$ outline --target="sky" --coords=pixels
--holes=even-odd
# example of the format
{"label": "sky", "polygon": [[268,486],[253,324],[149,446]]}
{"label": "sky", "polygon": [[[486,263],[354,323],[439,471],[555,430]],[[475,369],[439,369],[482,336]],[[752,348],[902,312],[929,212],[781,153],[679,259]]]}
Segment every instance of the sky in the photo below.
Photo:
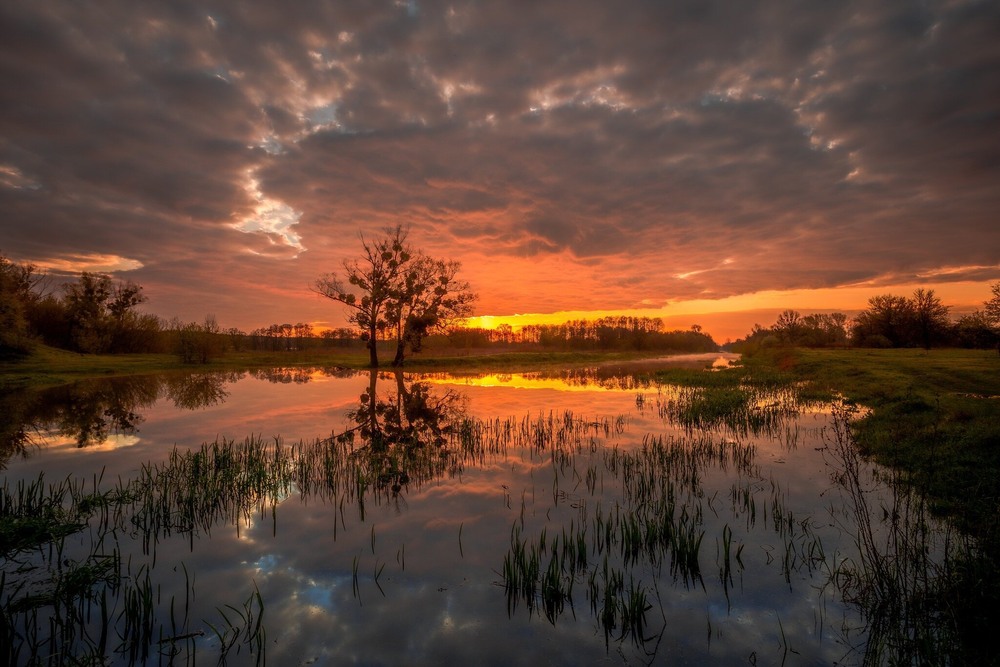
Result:
{"label": "sky", "polygon": [[360,252],[361,236],[404,224],[413,245],[433,256],[458,260],[479,298],[475,314],[513,323],[624,312],[665,318],[668,325],[701,324],[720,341],[736,337],[785,308],[858,310],[872,295],[931,287],[959,312],[982,304],[1000,273],[1000,5],[996,1],[760,2],[567,0],[562,2],[185,2],[7,0],[0,9],[0,254],[41,267],[58,279],[87,269],[143,285],[149,312],[193,322],[213,313],[221,325],[248,329],[284,322],[344,326],[344,308],[310,291],[315,280]]}

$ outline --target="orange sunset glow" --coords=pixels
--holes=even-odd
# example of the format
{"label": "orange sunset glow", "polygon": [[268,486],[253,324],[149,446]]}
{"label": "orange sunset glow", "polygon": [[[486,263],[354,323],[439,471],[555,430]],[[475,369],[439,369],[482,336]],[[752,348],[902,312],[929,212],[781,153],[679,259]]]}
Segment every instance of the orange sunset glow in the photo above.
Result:
{"label": "orange sunset glow", "polygon": [[213,314],[222,326],[249,330],[275,322],[309,322],[318,330],[348,326],[348,312],[310,290],[316,279],[358,255],[362,240],[402,224],[413,246],[432,256],[462,262],[461,276],[479,296],[469,326],[488,328],[624,315],[661,318],[668,329],[699,325],[719,343],[744,336],[754,323],[769,325],[782,310],[858,313],[873,295],[932,288],[955,316],[980,308],[1000,274],[1000,97],[995,4],[979,2],[847,7],[820,2],[788,9],[774,2],[696,7],[679,4],[582,2],[529,5],[419,2],[295,3],[295,8],[232,2],[103,5],[102,11],[45,0],[0,9],[3,97],[0,107],[0,252],[18,262],[33,262],[58,284],[88,270],[143,285],[147,312],[194,322]]}

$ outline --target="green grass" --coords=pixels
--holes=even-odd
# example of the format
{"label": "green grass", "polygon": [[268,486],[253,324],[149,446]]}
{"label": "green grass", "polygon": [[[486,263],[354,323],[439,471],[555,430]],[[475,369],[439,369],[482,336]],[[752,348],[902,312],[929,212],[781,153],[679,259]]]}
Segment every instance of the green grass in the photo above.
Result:
{"label": "green grass", "polygon": [[[145,374],[178,370],[192,371],[245,370],[272,367],[334,367],[364,369],[368,367],[368,356],[365,350],[311,350],[276,352],[230,352],[205,364],[183,364],[174,354],[131,354],[109,355],[82,354],[39,345],[30,356],[16,361],[0,360],[0,387],[53,386],[88,378]],[[552,351],[496,352],[477,350],[436,349],[407,359],[403,371],[443,371],[466,372],[541,370],[664,356],[663,352],[636,353],[564,352]],[[387,348],[380,351],[384,369],[390,369],[391,354]]]}
{"label": "green grass", "polygon": [[32,355],[18,361],[0,361],[0,386],[51,386],[89,378],[145,374],[175,370],[233,370],[266,367],[321,366],[364,367],[368,357],[362,353],[331,351],[277,352],[273,353],[245,352],[232,352],[206,364],[182,364],[175,354],[130,354],[108,355],[82,354],[39,345]]}
{"label": "green grass", "polygon": [[[953,658],[953,664],[985,664],[994,654],[982,641],[996,626],[1000,583],[1000,357],[993,351],[965,350],[871,350],[867,349],[819,350],[786,348],[766,350],[744,358],[740,368],[701,375],[673,371],[657,373],[659,379],[702,389],[705,403],[724,407],[733,391],[774,384],[795,388],[800,400],[822,401],[840,397],[870,410],[864,417],[853,422],[852,448],[890,468],[893,479],[917,491],[935,513],[946,518],[976,541],[948,562],[944,576],[925,591],[918,586],[913,605],[941,621],[942,632],[955,634],[943,650]],[[867,609],[877,617],[883,601],[896,599],[886,591],[874,596],[878,609]],[[875,627],[872,638],[880,636]]]}
{"label": "green grass", "polygon": [[855,435],[863,453],[898,470],[931,501],[934,509],[953,518],[962,529],[981,537],[985,530],[996,531],[1000,509],[1000,357],[995,352],[972,350],[817,350],[793,349],[746,358],[744,373],[781,371],[794,381],[806,382],[805,394],[819,398],[838,394],[872,410],[871,414],[857,422]]}

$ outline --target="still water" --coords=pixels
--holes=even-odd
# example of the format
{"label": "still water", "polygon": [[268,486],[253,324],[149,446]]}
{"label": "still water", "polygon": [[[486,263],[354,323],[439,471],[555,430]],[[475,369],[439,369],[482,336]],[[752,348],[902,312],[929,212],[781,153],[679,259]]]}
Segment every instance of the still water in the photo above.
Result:
{"label": "still water", "polygon": [[[273,369],[251,373],[184,374],[114,379],[4,397],[3,474],[8,495],[43,475],[47,485],[70,478],[84,492],[128,489],[81,519],[79,529],[47,546],[15,552],[3,559],[4,598],[19,663],[61,652],[106,655],[116,663],[215,663],[224,648],[228,664],[256,664],[263,653],[271,665],[531,664],[862,664],[872,622],[852,600],[850,568],[862,561],[857,514],[878,517],[901,502],[868,465],[855,461],[855,489],[844,487],[844,415],[829,404],[802,404],[787,390],[746,390],[739,411],[720,417],[702,391],[658,383],[632,368],[470,376],[355,372],[332,369]],[[42,599],[66,573],[86,567],[100,572],[63,605]],[[75,612],[77,628],[59,626]]]}

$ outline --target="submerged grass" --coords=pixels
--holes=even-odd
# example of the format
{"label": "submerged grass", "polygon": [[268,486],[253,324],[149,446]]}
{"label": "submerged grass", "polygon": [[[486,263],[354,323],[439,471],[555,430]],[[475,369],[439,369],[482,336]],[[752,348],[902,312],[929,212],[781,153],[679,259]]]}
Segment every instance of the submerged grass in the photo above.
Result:
{"label": "submerged grass", "polygon": [[[907,485],[899,484],[888,503],[874,495],[872,471],[864,465],[849,427],[852,409],[838,410],[827,450],[837,473],[836,479],[850,514],[856,549],[855,556],[841,561],[833,573],[832,580],[847,600],[859,606],[865,613],[867,632],[863,664],[990,664],[995,658],[995,651],[977,638],[970,643],[964,620],[970,611],[962,608],[969,601],[961,594],[968,584],[962,569],[964,563],[981,557],[981,545],[971,538],[956,534],[949,528],[935,528],[926,501]],[[988,615],[996,611],[979,608],[976,613]]]}
{"label": "submerged grass", "polygon": [[[680,424],[727,426],[727,409],[740,416],[736,424],[752,413],[753,399],[745,400],[744,392],[755,386],[785,386],[804,402],[843,399],[850,405],[864,405],[865,412],[850,421],[850,448],[890,468],[890,483],[898,486],[902,495],[915,491],[928,510],[953,522],[972,543],[948,555],[948,573],[935,572],[933,587],[922,586],[917,593],[901,591],[899,586],[875,596],[859,595],[855,598],[877,618],[884,618],[883,607],[905,594],[918,596],[927,618],[936,618],[933,629],[945,635],[945,639],[923,636],[931,661],[970,665],[993,659],[982,649],[982,640],[1000,620],[1000,411],[1000,359],[994,352],[969,350],[815,350],[770,349],[745,358],[738,368],[698,375],[671,370],[658,375],[692,388],[688,398],[667,411]],[[901,564],[884,558],[885,546],[868,547],[864,581],[873,582],[876,591],[889,577],[868,572],[876,565],[884,565],[895,577]],[[902,635],[891,635],[887,655],[906,656]],[[883,631],[873,625],[876,647]],[[921,524],[915,523],[903,531],[916,530]],[[918,607],[907,606],[907,615]]]}
{"label": "submerged grass", "polygon": [[[832,567],[808,520],[800,520],[785,506],[780,486],[759,476],[753,445],[701,434],[697,437],[646,436],[641,446],[627,451],[609,445],[597,453],[604,494],[590,502],[571,498],[570,506],[578,509],[565,524],[546,521],[532,533],[526,530],[523,515],[512,524],[510,542],[501,570],[510,615],[523,605],[529,615],[540,614],[553,624],[566,611],[578,615],[573,592],[582,587],[592,616],[607,644],[628,640],[640,647],[658,643],[667,627],[658,583],[663,577],[686,589],[706,589],[704,575],[708,565],[703,546],[711,525],[718,526],[718,511],[701,480],[717,471],[728,471],[737,479],[731,490],[733,518],[749,532],[755,527],[778,538],[782,558],[772,560],[788,580],[795,570]],[[744,536],[737,537],[729,523],[723,523],[717,542],[716,564],[722,592],[727,599],[736,574],[744,570]],[[582,482],[595,476],[592,457],[579,455],[569,458],[573,478],[593,496],[593,487]],[[648,613],[660,603],[664,626],[650,633]],[[558,446],[549,452],[554,465],[560,459]],[[709,524],[709,511],[717,518]]]}
{"label": "submerged grass", "polygon": [[[183,608],[177,598],[161,599],[160,583],[151,578],[151,562],[134,563],[120,554],[119,533],[139,531],[147,548],[177,529],[192,534],[208,524],[194,520],[203,512],[217,520],[223,515],[237,523],[262,496],[274,492],[273,471],[260,471],[259,445],[238,450],[216,444],[186,457],[174,456],[163,468],[147,467],[139,477],[104,490],[99,476],[88,483],[72,478],[48,484],[43,476],[0,488],[0,664],[105,664],[111,655],[129,665],[170,658],[182,652],[192,660],[196,650],[195,640],[206,632],[191,628],[190,606],[195,589],[183,563],[178,564],[184,574]],[[218,610],[222,621],[203,621],[219,635],[219,661],[246,645],[257,664],[262,664],[266,637],[262,624],[264,602],[257,588],[242,609],[229,606]],[[196,477],[183,477],[194,469],[202,471]],[[212,497],[213,510],[203,501]]]}
{"label": "submerged grass", "polygon": [[[570,465],[570,451],[597,436],[611,436],[624,427],[620,420],[585,420],[570,414],[551,413],[517,420],[461,421],[458,428],[443,430],[440,446],[364,441],[355,429],[314,442],[291,445],[251,437],[241,442],[222,440],[191,450],[174,449],[164,462],[144,464],[136,477],[103,489],[100,477],[87,484],[72,478],[48,485],[44,477],[0,488],[0,534],[3,538],[0,609],[0,641],[7,663],[30,662],[55,650],[60,655],[87,655],[98,661],[111,654],[132,665],[154,656],[194,651],[196,638],[205,635],[204,629],[192,628],[188,605],[194,586],[185,573],[185,605],[180,628],[175,619],[175,600],[169,600],[169,616],[159,605],[159,586],[149,575],[159,542],[171,535],[183,535],[191,542],[217,525],[249,526],[256,517],[276,519],[276,506],[294,492],[302,498],[318,498],[339,508],[354,507],[363,521],[366,502],[395,502],[401,486],[414,487],[460,472],[464,459],[481,461],[504,454],[509,446],[564,453],[560,465]],[[221,621],[204,621],[215,637],[222,660],[244,645],[257,660],[262,660],[265,636],[262,625],[263,599],[256,587],[254,594],[241,608],[229,605],[218,609]],[[136,537],[148,563],[124,562],[116,547],[119,532]],[[91,543],[85,555],[70,556],[66,538]],[[353,563],[353,594],[362,599],[358,557]],[[385,595],[380,578],[386,563],[376,560],[371,581]],[[55,605],[61,610],[50,621],[39,611]],[[107,638],[114,632],[123,640],[115,648]],[[369,539],[373,552],[377,549],[374,526]],[[460,555],[464,550],[461,525],[458,536]],[[397,558],[403,568],[402,548]]]}
{"label": "submerged grass", "polygon": [[[198,633],[185,608],[179,623],[152,604],[150,570],[126,562],[103,546],[65,566],[64,539],[89,526],[102,536],[122,526],[141,535],[147,553],[154,557],[159,539],[177,533],[192,539],[220,523],[245,527],[254,517],[275,517],[276,506],[290,495],[319,498],[344,512],[345,504],[364,518],[366,503],[394,502],[401,490],[460,473],[465,465],[499,461],[513,447],[552,466],[552,507],[563,507],[569,520],[537,526],[526,520],[523,494],[520,515],[513,523],[501,573],[511,615],[522,606],[552,622],[587,607],[608,642],[629,640],[641,646],[651,639],[649,611],[662,603],[657,583],[663,576],[690,590],[720,584],[727,598],[743,568],[745,534],[766,530],[776,542],[768,557],[790,586],[795,572],[820,568],[869,619],[869,641],[874,662],[972,662],[990,657],[970,644],[996,615],[996,569],[989,529],[945,554],[944,561],[918,560],[928,519],[901,506],[888,507],[890,543],[871,518],[879,509],[865,504],[864,483],[850,476],[859,464],[843,455],[841,478],[856,510],[858,559],[844,565],[812,533],[810,519],[792,512],[779,485],[758,473],[748,435],[795,441],[786,428],[802,397],[826,400],[845,378],[857,378],[842,359],[826,374],[810,367],[824,360],[805,352],[801,357],[755,358],[739,369],[703,374],[703,386],[687,375],[681,390],[656,402],[663,419],[687,427],[686,437],[651,436],[628,452],[612,444],[628,420],[583,418],[570,412],[491,420],[460,419],[443,432],[438,447],[366,441],[353,430],[319,441],[286,446],[277,440],[218,441],[191,451],[174,451],[165,462],[145,465],[137,478],[105,490],[100,483],[34,481],[0,493],[0,537],[8,563],[24,550],[44,551],[52,580],[43,586],[18,578],[14,568],[3,567],[1,646],[10,646],[12,662],[22,661],[31,647],[57,643],[99,656],[112,649],[139,662],[153,650],[178,651]],[[841,434],[846,452],[871,451],[866,432],[899,439],[896,448],[912,447],[907,429],[934,434],[933,462],[947,465],[950,405],[990,400],[992,380],[976,380],[972,390],[931,401],[926,391],[954,386],[942,371],[928,373],[930,388],[913,380],[902,399],[891,393],[893,379],[916,373],[912,358],[898,368],[879,369],[893,358],[878,357],[871,372],[861,369],[849,399],[871,398],[872,414]],[[219,608],[222,620],[209,624],[223,654],[241,646],[263,656],[263,599],[258,589],[244,605]],[[710,471],[728,471],[734,480],[729,494],[707,495],[701,481]],[[62,603],[65,626],[46,632],[40,609]],[[352,565],[354,595],[360,600],[363,582],[357,555]],[[993,427],[972,413],[958,424],[974,423],[989,438]],[[380,579],[385,563],[376,558],[370,581],[385,595]],[[702,546],[715,542],[717,580]],[[920,465],[902,478],[921,489]],[[73,620],[85,612],[103,620],[95,625]],[[705,527],[707,514],[714,513],[719,530]],[[462,525],[458,528],[458,554],[464,556]],[[108,629],[117,630],[121,643],[115,648]],[[376,537],[373,525],[369,544],[375,556]],[[897,420],[878,421],[879,410]],[[816,377],[816,384],[802,384],[808,374]]]}

